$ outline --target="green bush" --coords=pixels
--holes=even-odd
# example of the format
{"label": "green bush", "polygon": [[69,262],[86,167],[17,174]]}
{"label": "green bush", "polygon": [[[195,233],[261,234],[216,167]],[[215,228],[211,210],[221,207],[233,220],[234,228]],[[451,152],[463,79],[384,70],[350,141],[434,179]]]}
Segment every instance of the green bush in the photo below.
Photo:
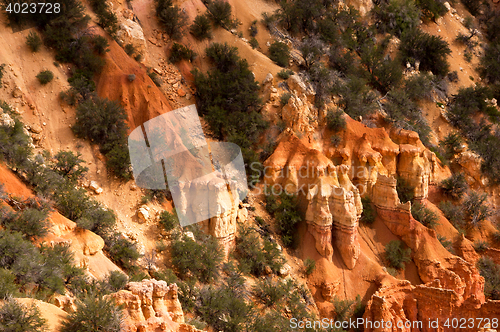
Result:
{"label": "green bush", "polygon": [[411,207],[411,213],[413,217],[414,218],[425,226],[429,228],[433,228],[438,225],[437,221],[439,220],[438,214],[421,204],[422,203],[415,202]]}
{"label": "green bush", "polygon": [[164,31],[174,40],[180,40],[183,35],[183,29],[187,22],[187,14],[184,13],[179,6],[173,4],[173,0],[155,0],[156,6],[156,14],[158,18],[160,24]]}
{"label": "green bush", "polygon": [[499,62],[500,54],[500,41],[495,43],[487,44],[484,49],[484,53],[481,58],[480,61],[479,71],[483,79],[492,84],[500,83],[500,60]]}
{"label": "green bush", "polygon": [[93,36],[92,41],[93,46],[94,44],[94,51],[99,55],[103,55],[110,50],[108,49],[109,45],[109,44],[106,38],[102,36],[96,35],[98,36]]}
{"label": "green bush", "polygon": [[196,57],[196,53],[183,45],[176,43],[174,43],[171,50],[169,58],[169,61],[175,64],[181,61],[182,60],[193,61]]}
{"label": "green bush", "polygon": [[203,239],[203,243],[199,243],[184,235],[180,240],[176,240],[172,242],[171,246],[172,264],[178,276],[183,279],[190,277],[194,277],[207,284],[218,277],[220,266],[224,256],[222,249],[215,238],[208,236]]}
{"label": "green bush", "polygon": [[230,4],[226,1],[222,0],[211,0],[207,6],[208,14],[214,25],[222,27],[228,29],[231,25],[231,14],[232,8]]}
{"label": "green bush", "polygon": [[424,99],[432,100],[432,93],[431,93],[434,84],[433,79],[429,74],[425,73],[419,73],[418,75],[414,75],[410,77],[405,80],[404,89],[407,96],[413,101],[418,101]]}
{"label": "green bush", "polygon": [[489,244],[485,241],[480,240],[476,240],[474,243],[474,248],[476,252],[481,253],[485,251],[489,248]]}
{"label": "green bush", "polygon": [[283,94],[282,94],[280,98],[280,104],[283,106],[287,105],[289,101],[292,96],[292,93],[287,92]]}
{"label": "green bush", "polygon": [[348,321],[354,321],[359,318],[363,316],[365,310],[365,306],[361,302],[361,298],[358,294],[354,300],[347,300],[349,299],[342,300],[336,295],[331,301],[334,307],[335,317],[335,321],[341,321],[339,322]]}
{"label": "green bush", "polygon": [[80,153],[75,154],[71,151],[60,151],[53,157],[53,162],[54,164],[52,168],[55,172],[65,177],[72,182],[76,182],[81,179],[87,174],[88,168],[80,165],[85,162],[81,157]]}
{"label": "green bush", "polygon": [[391,89],[398,86],[403,76],[402,69],[397,60],[392,60],[386,56],[386,50],[390,40],[387,38],[377,45],[365,46],[361,53],[361,65],[366,69],[369,79],[370,84],[376,89],[380,91],[382,94],[386,94]]}
{"label": "green bush", "polygon": [[204,14],[202,15],[197,15],[193,23],[190,27],[190,31],[196,39],[200,40],[211,39],[212,37],[212,28],[210,23],[210,19],[205,15]]}
{"label": "green bush", "polygon": [[304,261],[305,273],[307,276],[311,275],[314,271],[316,267],[316,261],[312,259],[308,258],[305,260]]}
{"label": "green bush", "polygon": [[356,119],[361,116],[366,116],[372,114],[376,108],[376,96],[367,85],[367,81],[361,77],[353,76],[348,76],[345,82],[339,84],[336,88],[337,92],[340,96],[339,104],[343,109],[351,118]]}
{"label": "green bush", "polygon": [[461,199],[468,189],[468,184],[465,177],[463,173],[456,173],[448,178],[442,181],[440,186],[442,190],[445,194],[453,199],[457,200]]}
{"label": "green bush", "polygon": [[461,0],[461,1],[472,15],[475,16],[479,14],[479,11],[481,7],[482,2],[481,1],[473,0]]}
{"label": "green bush", "polygon": [[249,41],[249,43],[253,50],[254,49],[255,49],[259,47],[259,44],[256,38],[252,37]]}
{"label": "green bush", "polygon": [[115,304],[113,299],[105,299],[101,296],[96,297],[89,295],[82,300],[76,302],[76,311],[69,314],[61,324],[60,331],[63,332],[85,332],[89,331],[98,332],[117,332],[122,331],[122,321],[123,319],[121,311]]}
{"label": "green bush", "polygon": [[375,6],[373,10],[373,14],[376,21],[375,26],[380,33],[391,33],[400,38],[405,32],[410,31],[418,27],[420,18],[420,11],[416,6],[414,1],[406,0],[392,0],[387,3],[383,3],[379,6]]}
{"label": "green bush", "polygon": [[120,233],[116,233],[112,235],[105,238],[107,247],[106,250],[113,261],[117,264],[123,268],[127,270],[134,270],[134,264],[140,256],[139,252],[137,250],[136,245],[127,239],[123,238]]}
{"label": "green bush", "polygon": [[434,74],[440,76],[445,76],[449,70],[449,64],[446,57],[451,53],[448,43],[438,36],[434,36],[424,32],[419,29],[414,29],[407,32],[401,37],[400,49],[401,58],[404,65],[408,62],[414,65],[416,61],[420,61],[420,70],[425,71],[430,71]]}
{"label": "green bush", "polygon": [[412,186],[410,184],[406,179],[399,177],[398,176],[397,181],[396,189],[401,203],[405,203],[409,201],[412,202],[414,198],[415,188]]}
{"label": "green bush", "polygon": [[462,150],[463,140],[459,133],[455,132],[450,132],[440,143],[440,145],[444,151],[444,157],[449,160],[453,159],[455,155],[461,151]]}
{"label": "green bush", "polygon": [[438,235],[437,237],[442,246],[448,251],[453,254],[455,254],[452,241],[448,240],[446,237]]}
{"label": "green bush", "polygon": [[4,332],[41,332],[48,331],[49,327],[46,320],[41,315],[39,310],[35,304],[28,306],[23,305],[13,298],[7,298],[1,306],[0,309],[0,330]]}
{"label": "green bush", "polygon": [[44,70],[46,71],[41,71],[36,77],[43,86],[53,80],[54,76],[52,72],[49,70]]}
{"label": "green bush", "polygon": [[247,164],[249,155],[246,151],[259,137],[266,124],[262,118],[261,114],[257,112],[260,108],[261,102],[258,94],[259,86],[249,68],[247,61],[240,59],[236,48],[225,44],[214,43],[206,49],[206,54],[214,64],[213,68],[205,75],[195,69],[194,78],[196,89],[196,99],[199,112],[205,116],[205,120],[209,123],[211,129],[218,138],[225,138],[243,148],[244,157]]}
{"label": "green bush", "polygon": [[165,231],[169,232],[179,225],[179,222],[175,213],[171,213],[167,211],[162,211],[159,218],[159,222]]}
{"label": "green bush", "polygon": [[49,226],[47,221],[48,215],[48,211],[34,208],[27,208],[17,213],[7,213],[0,211],[0,221],[3,226],[10,231],[19,232],[24,235],[25,238],[32,239],[42,237],[48,234]]}
{"label": "green bush", "polygon": [[42,41],[38,34],[35,32],[31,31],[28,35],[26,39],[26,43],[31,50],[33,52],[37,52],[40,48],[42,44]]}
{"label": "green bush", "polygon": [[98,24],[112,36],[114,37],[118,31],[119,27],[118,25],[118,21],[117,17],[104,0],[90,0],[90,4],[92,8],[98,17]]}
{"label": "green bush", "polygon": [[275,62],[277,64],[282,67],[287,67],[289,63],[290,57],[290,51],[289,47],[285,43],[277,41],[276,41],[271,44],[271,45],[268,50],[269,52],[269,58]]}
{"label": "green bush", "polygon": [[132,56],[136,51],[136,47],[135,49],[134,45],[129,43],[124,46],[124,50],[127,55]]}
{"label": "green bush", "polygon": [[254,295],[267,307],[271,307],[279,301],[286,296],[286,290],[281,282],[282,281],[273,281],[269,279],[264,279],[262,280],[258,280],[256,284],[254,285],[253,290]]}
{"label": "green bush", "polygon": [[377,214],[376,210],[372,204],[371,198],[367,197],[362,197],[361,202],[362,200],[363,210],[360,220],[361,223],[367,225],[372,225],[374,222],[376,218]]}
{"label": "green bush", "polygon": [[444,16],[447,12],[447,10],[443,3],[439,0],[416,0],[416,4],[422,11],[423,16],[428,19],[435,20],[441,16]]}
{"label": "green bush", "polygon": [[463,202],[463,207],[468,217],[469,221],[471,225],[476,226],[487,218],[492,215],[492,211],[490,207],[486,204],[488,196],[486,193],[481,194],[471,190]]}
{"label": "green bush", "polygon": [[0,268],[0,299],[5,299],[11,296],[15,297],[19,295],[18,287],[15,282],[16,277],[15,276],[11,271],[6,269]]}
{"label": "green bush", "polygon": [[77,120],[72,129],[77,137],[89,139],[93,143],[99,144],[101,152],[107,157],[107,166],[111,170],[118,176],[125,179],[130,177],[129,165],[130,164],[128,148],[126,140],[127,134],[126,115],[124,110],[120,105],[115,102],[95,97],[86,100],[79,104],[77,108]]}
{"label": "green bush", "polygon": [[284,261],[275,243],[270,242],[268,239],[264,238],[262,244],[258,235],[255,231],[240,224],[238,227],[238,235],[236,239],[236,252],[239,259],[239,269],[245,273],[250,273],[256,276],[264,275],[267,267],[274,273],[278,273],[279,269],[283,266]]}
{"label": "green bush", "polygon": [[460,206],[454,205],[453,203],[449,202],[440,202],[439,207],[440,209],[448,220],[460,231],[461,229],[462,231],[465,226],[465,213],[462,207]]}
{"label": "green bush", "polygon": [[492,259],[488,257],[481,257],[477,263],[477,267],[481,276],[483,276],[485,280],[484,291],[485,296],[493,300],[500,300],[500,265],[494,263]]}
{"label": "green bush", "polygon": [[290,76],[294,74],[295,73],[291,70],[283,69],[277,73],[278,77],[283,78],[281,79],[287,80]]}
{"label": "green bush", "polygon": [[327,111],[326,120],[327,126],[332,132],[336,133],[345,129],[346,127],[346,121],[344,117],[344,113],[342,110],[338,110],[328,109]]}
{"label": "green bush", "polygon": [[411,262],[411,248],[404,248],[402,241],[397,240],[393,240],[388,243],[385,247],[385,257],[390,267],[400,270],[405,268],[405,263]]}
{"label": "green bush", "polygon": [[279,233],[283,242],[284,246],[294,248],[297,246],[298,238],[297,229],[298,225],[302,220],[298,207],[297,198],[296,196],[287,194],[285,191],[280,196],[276,197],[269,195],[266,196],[266,209],[276,219],[278,233]]}
{"label": "green bush", "polygon": [[0,87],[2,87],[2,84],[3,76],[5,72],[5,64],[1,64],[0,67]]}
{"label": "green bush", "polygon": [[155,72],[151,70],[148,70],[148,75],[153,82],[157,87],[160,87],[162,84],[163,83],[159,75]]}

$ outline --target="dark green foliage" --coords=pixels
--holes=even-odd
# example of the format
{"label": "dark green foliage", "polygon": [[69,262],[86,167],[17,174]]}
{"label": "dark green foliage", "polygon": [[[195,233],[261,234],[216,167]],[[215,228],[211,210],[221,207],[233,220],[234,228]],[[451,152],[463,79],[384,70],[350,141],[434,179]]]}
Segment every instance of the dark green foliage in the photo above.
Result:
{"label": "dark green foliage", "polygon": [[264,275],[267,265],[273,273],[277,273],[282,266],[284,261],[275,243],[271,242],[265,238],[263,239],[262,244],[257,232],[240,224],[238,228],[238,236],[236,239],[236,253],[239,258],[240,270],[245,273],[250,273],[256,276]]}
{"label": "dark green foliage", "polygon": [[459,231],[464,229],[465,225],[465,214],[462,208],[450,202],[440,202],[439,207],[445,216]]}
{"label": "dark green foliage", "polygon": [[212,37],[212,28],[210,23],[210,19],[205,15],[204,14],[202,15],[197,15],[193,23],[190,27],[190,31],[193,36],[197,39],[201,41],[207,39],[211,39]]}
{"label": "dark green foliage", "polygon": [[124,289],[128,281],[128,276],[123,273],[119,271],[111,271],[107,277],[106,282],[111,292],[117,292],[122,289]]}
{"label": "dark green foliage", "polygon": [[327,112],[326,118],[327,126],[332,132],[336,133],[345,129],[346,127],[346,121],[344,117],[344,112],[341,110],[336,110],[328,109]]}
{"label": "dark green foliage", "polygon": [[27,208],[17,213],[11,213],[0,210],[0,224],[10,231],[19,232],[27,239],[33,239],[47,235],[49,229],[47,220],[48,214],[48,210],[40,210],[36,208]]}
{"label": "dark green foliage", "polygon": [[280,104],[283,106],[287,105],[289,101],[292,96],[292,94],[288,92],[287,92],[283,94],[282,94],[280,98]]}
{"label": "dark green foliage", "polygon": [[404,64],[408,63],[415,65],[416,60],[420,62],[420,70],[425,71],[431,71],[434,75],[444,76],[449,72],[449,64],[447,60],[447,55],[452,54],[447,42],[440,37],[431,35],[424,32],[419,29],[414,29],[402,35],[400,47],[401,58]]}
{"label": "dark green foliage", "polygon": [[247,61],[240,59],[236,48],[225,44],[214,43],[206,49],[206,54],[214,62],[214,68],[205,75],[195,69],[194,74],[198,111],[204,115],[215,135],[219,138],[225,137],[230,141],[242,147],[245,160],[249,163],[248,159],[251,155],[247,150],[258,138],[260,133],[267,125],[257,111],[262,103],[258,95],[259,86],[249,68]]}
{"label": "dark green foliage", "polygon": [[100,145],[100,150],[107,158],[107,166],[118,176],[125,179],[130,177],[129,165],[130,165],[128,148],[126,140],[127,134],[126,116],[125,112],[121,106],[115,102],[95,97],[86,100],[79,104],[77,111],[77,120],[75,124],[72,128],[76,136],[89,139],[90,141]]}
{"label": "dark green foliage", "polygon": [[179,240],[173,240],[171,247],[172,263],[178,276],[183,279],[190,277],[194,277],[207,284],[219,276],[219,270],[223,257],[223,252],[217,240],[210,236],[206,236],[202,239],[202,243],[198,243],[185,235]]}
{"label": "dark green foliage", "polygon": [[156,14],[161,26],[166,33],[174,40],[180,40],[183,34],[183,29],[187,22],[187,15],[176,5],[174,5],[172,0],[155,0],[156,6]]}
{"label": "dark green foliage", "polygon": [[14,127],[4,126],[0,126],[0,159],[4,160],[15,167],[21,167],[27,163],[27,159],[31,152],[31,148],[29,146],[29,136],[23,132],[23,125],[5,102],[0,101],[0,106],[4,112],[10,115],[14,119],[15,123]]}
{"label": "dark green foliage", "polygon": [[50,82],[54,77],[53,73],[49,70],[44,70],[46,71],[41,71],[36,77],[42,85],[44,85]]}
{"label": "dark green foliage", "polygon": [[196,53],[183,45],[174,42],[174,43],[170,52],[169,61],[175,64],[176,63],[180,62],[182,60],[192,61],[196,58]]}
{"label": "dark green foliage", "polygon": [[280,281],[272,281],[270,278],[258,280],[253,289],[254,294],[266,307],[270,307],[276,304],[281,299],[286,296],[286,290],[283,286],[283,283]]}
{"label": "dark green foliage", "polygon": [[492,234],[492,241],[496,244],[500,244],[500,231],[497,231]]}
{"label": "dark green foliage", "polygon": [[28,306],[23,305],[13,298],[7,298],[0,308],[0,330],[3,332],[41,332],[48,331],[48,325],[46,320],[41,315],[39,310],[35,304]]}
{"label": "dark green foliage", "polygon": [[163,83],[161,79],[157,73],[151,70],[148,70],[148,75],[156,86],[160,87],[162,84]]}
{"label": "dark green foliage", "polygon": [[42,41],[39,35],[35,32],[31,31],[28,35],[26,39],[26,43],[31,50],[33,52],[37,52],[40,48],[42,44]]}
{"label": "dark green foliage", "polygon": [[476,226],[487,218],[492,215],[492,211],[490,207],[486,203],[488,196],[486,193],[481,194],[471,190],[463,202],[463,208],[467,215],[472,226]]}
{"label": "dark green foliage", "polygon": [[136,49],[133,44],[126,44],[124,48],[125,53],[130,56],[132,56],[136,51]]}
{"label": "dark green foliage", "polygon": [[140,257],[140,255],[137,250],[136,245],[118,233],[116,233],[105,238],[107,247],[106,251],[107,251],[111,259],[117,264],[123,268],[127,270],[133,270],[135,261]]}
{"label": "dark green foliage", "polygon": [[484,49],[484,53],[480,60],[479,72],[480,72],[482,78],[493,84],[500,83],[500,41],[495,43],[487,44]]}
{"label": "dark green foliage", "polygon": [[371,198],[367,197],[362,197],[361,202],[362,200],[363,210],[360,220],[361,223],[367,225],[372,225],[376,219],[377,213],[375,208],[372,204]]}
{"label": "dark green foliage", "polygon": [[423,99],[427,99],[431,100],[432,98],[431,92],[433,88],[433,79],[429,74],[425,73],[419,73],[421,74],[411,76],[410,78],[406,79],[404,89],[407,96],[413,101],[418,101]]}
{"label": "dark green foliage", "polygon": [[447,13],[447,10],[443,3],[439,0],[416,0],[416,4],[422,11],[423,16],[428,19],[435,20],[441,16],[442,16]]}
{"label": "dark green foliage", "polygon": [[461,199],[463,195],[468,191],[468,185],[466,179],[463,173],[456,173],[441,182],[441,188],[445,194],[453,199],[457,200]]}
{"label": "dark green foliage", "polygon": [[281,79],[287,80],[290,76],[294,74],[295,73],[291,70],[283,69],[277,73],[278,77],[283,78]]}
{"label": "dark green foliage", "polygon": [[277,197],[271,194],[266,196],[266,210],[275,218],[277,225],[277,229],[282,239],[284,246],[295,248],[297,245],[298,240],[297,233],[297,229],[298,223],[302,221],[302,219],[297,204],[297,197],[293,195],[289,195],[285,191]]}
{"label": "dark green foliage", "polygon": [[353,75],[348,77],[345,83],[340,84],[337,88],[337,92],[341,97],[339,104],[351,118],[356,119],[360,116],[366,116],[373,113],[376,108],[376,96],[369,88],[366,84],[367,83],[365,79]]}
{"label": "dark green foliage", "polygon": [[405,263],[411,262],[411,249],[405,247],[402,241],[397,240],[393,240],[388,243],[385,247],[385,257],[390,267],[400,270],[401,269],[405,270]]}
{"label": "dark green foliage", "polygon": [[234,332],[243,331],[246,321],[248,320],[252,310],[252,306],[246,303],[242,295],[237,295],[231,287],[228,285],[217,288],[212,286],[206,287],[201,290],[199,297],[200,304],[198,305],[197,310],[201,318],[205,321],[217,331]]}
{"label": "dark green foliage", "polygon": [[451,253],[454,254],[455,254],[452,241],[448,240],[446,237],[438,235],[437,237],[442,246]]}
{"label": "dark green foliage", "polygon": [[81,165],[85,161],[81,157],[80,153],[75,154],[71,151],[60,151],[53,157],[54,161],[53,170],[57,173],[65,177],[71,181],[76,182],[84,177],[88,170],[88,168]]}
{"label": "dark green foliage", "polygon": [[397,61],[386,57],[386,49],[388,45],[389,39],[385,39],[381,44],[366,46],[361,50],[361,63],[369,74],[369,81],[372,86],[384,94],[392,88],[398,86],[403,76],[401,67]]}
{"label": "dark green foliage", "polygon": [[387,3],[383,3],[374,7],[373,14],[376,21],[375,24],[379,32],[384,33],[391,33],[400,38],[405,32],[410,31],[418,27],[420,18],[420,11],[416,6],[414,1],[408,0],[392,0]]}
{"label": "dark green foliage", "polygon": [[1,64],[0,67],[0,87],[2,87],[2,81],[5,70],[5,64]]}
{"label": "dark green foliage", "polygon": [[420,203],[416,202],[412,204],[411,209],[411,213],[413,217],[414,218],[425,226],[429,228],[433,228],[438,225],[437,221],[439,220],[437,213],[426,207]]}
{"label": "dark green foliage", "polygon": [[409,183],[406,179],[399,177],[397,179],[397,184],[396,189],[398,194],[399,200],[400,198],[401,203],[405,203],[408,201],[413,201],[414,197],[415,188],[409,184]]}
{"label": "dark green foliage", "polygon": [[325,45],[321,40],[316,37],[309,37],[302,41],[299,47],[299,50],[302,54],[304,61],[304,65],[308,71],[315,63],[317,63],[325,52],[324,51]]}
{"label": "dark green foliage", "polygon": [[477,267],[481,276],[485,278],[484,292],[486,297],[493,300],[500,300],[500,265],[496,264],[491,258],[487,257],[481,257],[477,263]]}
{"label": "dark green foliage", "polygon": [[311,33],[315,28],[315,20],[319,18],[326,10],[328,6],[324,6],[322,1],[316,0],[304,2],[302,1],[295,0],[293,1],[281,2],[281,8],[278,12],[277,17],[281,25],[291,33],[296,34],[300,32]]}
{"label": "dark green foliage", "polygon": [[481,3],[483,2],[476,0],[461,0],[461,1],[472,15],[475,16],[479,14],[479,11],[481,7]]}
{"label": "dark green foliage", "polygon": [[253,50],[254,49],[255,49],[259,47],[259,44],[256,38],[252,37],[249,41],[249,43]]}
{"label": "dark green foliage", "polygon": [[474,243],[474,248],[476,252],[481,253],[485,251],[489,248],[489,244],[485,241],[480,240],[476,240]]}
{"label": "dark green foliage", "polygon": [[90,295],[81,300],[76,302],[77,310],[69,314],[65,320],[61,324],[60,332],[117,332],[121,331],[122,319],[121,309],[116,306],[113,299],[109,298],[105,299],[101,296],[97,297]]}
{"label": "dark green foliage", "polygon": [[304,260],[305,274],[309,276],[310,275],[313,273],[316,267],[316,263],[313,259],[307,258],[308,259]]}
{"label": "dark green foliage", "polygon": [[90,4],[92,8],[98,17],[98,24],[112,36],[115,36],[119,28],[118,23],[118,19],[114,13],[109,7],[104,0],[90,0]]}
{"label": "dark green foliage", "polygon": [[358,294],[354,300],[347,300],[349,299],[342,300],[336,296],[331,300],[334,306],[335,317],[335,321],[341,321],[339,322],[348,321],[355,321],[363,316],[365,310],[365,306],[361,302],[361,298]]}
{"label": "dark green foliage", "polygon": [[92,38],[92,42],[94,46],[94,51],[99,55],[103,55],[110,50],[108,48],[109,46],[109,44],[106,38],[102,36],[95,36]]}
{"label": "dark green foliage", "polygon": [[171,213],[167,211],[162,211],[159,218],[159,222],[165,231],[169,232],[179,225],[179,222],[175,213]]}
{"label": "dark green foliage", "polygon": [[269,52],[269,58],[275,62],[277,64],[282,67],[287,67],[289,63],[290,57],[290,50],[288,46],[284,43],[282,42],[276,41],[271,44],[271,45],[268,50]]}
{"label": "dark green foliage", "polygon": [[11,296],[15,297],[18,296],[18,287],[15,282],[15,276],[11,271],[6,269],[0,268],[0,300],[2,300]]}
{"label": "dark green foliage", "polygon": [[224,0],[211,0],[207,6],[208,14],[215,26],[219,26],[228,29],[231,25],[231,13],[232,9],[230,4]]}
{"label": "dark green foliage", "polygon": [[251,24],[250,29],[249,27],[250,32],[250,36],[253,37],[254,37],[258,34],[258,30],[257,25],[258,21],[256,20],[254,20]]}
{"label": "dark green foliage", "polygon": [[458,153],[462,150],[463,140],[459,133],[456,132],[452,132],[446,136],[440,143],[440,145],[444,151],[444,157],[449,160],[453,159],[456,154]]}

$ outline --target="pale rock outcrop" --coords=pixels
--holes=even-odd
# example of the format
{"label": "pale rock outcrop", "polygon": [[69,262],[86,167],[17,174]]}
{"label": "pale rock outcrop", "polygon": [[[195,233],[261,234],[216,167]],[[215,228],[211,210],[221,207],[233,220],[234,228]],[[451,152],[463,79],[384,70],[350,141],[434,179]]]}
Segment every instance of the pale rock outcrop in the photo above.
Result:
{"label": "pale rock outcrop", "polygon": [[138,23],[126,18],[122,17],[119,23],[119,29],[117,33],[117,39],[120,45],[124,46],[130,44],[134,46],[138,54],[146,55],[146,42],[143,31],[142,27]]}
{"label": "pale rock outcrop", "polygon": [[9,128],[14,127],[15,123],[15,121],[11,118],[9,114],[5,113],[1,113],[0,116],[0,126],[9,127]]}
{"label": "pale rock outcrop", "polygon": [[193,327],[184,323],[184,316],[181,305],[178,299],[177,284],[172,284],[168,285],[165,281],[158,281],[153,279],[137,282],[130,282],[126,285],[125,290],[121,290],[108,296],[114,299],[117,304],[124,307],[125,321],[125,331],[141,331],[148,332],[158,331],[185,332],[191,331],[193,332],[200,331]]}

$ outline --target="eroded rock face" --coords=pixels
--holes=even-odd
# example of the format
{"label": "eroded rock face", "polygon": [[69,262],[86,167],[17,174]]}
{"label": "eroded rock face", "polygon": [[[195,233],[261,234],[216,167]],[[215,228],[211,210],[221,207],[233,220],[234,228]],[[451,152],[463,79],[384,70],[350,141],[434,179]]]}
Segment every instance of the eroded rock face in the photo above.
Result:
{"label": "eroded rock face", "polygon": [[192,326],[185,324],[182,308],[177,296],[177,284],[172,284],[168,285],[165,281],[159,281],[152,279],[139,282],[131,282],[126,285],[126,289],[109,295],[119,305],[124,306],[126,331],[142,331],[147,332],[151,331],[194,332],[199,331]]}
{"label": "eroded rock face", "polygon": [[[368,303],[363,318],[367,321],[375,322],[383,320],[392,324],[386,324],[383,328],[376,328],[365,326],[364,331],[441,331],[447,319],[466,319],[479,317],[492,319],[500,316],[500,301],[492,301],[480,302],[464,300],[464,298],[452,290],[440,288],[439,280],[432,284],[412,286],[410,282],[392,279],[381,276],[378,281],[380,288],[372,297]],[[421,326],[405,327],[404,324],[407,320],[411,322],[423,321]],[[435,326],[429,326],[428,320],[434,321],[439,319],[440,329]],[[464,331],[476,331],[480,330],[476,325],[474,329],[465,327]],[[387,326],[392,325],[393,329]]]}

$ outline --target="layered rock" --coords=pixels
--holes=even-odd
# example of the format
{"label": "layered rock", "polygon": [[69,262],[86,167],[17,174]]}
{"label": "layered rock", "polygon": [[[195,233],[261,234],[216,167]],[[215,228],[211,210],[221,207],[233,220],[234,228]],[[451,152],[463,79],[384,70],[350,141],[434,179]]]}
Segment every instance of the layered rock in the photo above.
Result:
{"label": "layered rock", "polygon": [[[456,319],[460,323],[464,320],[480,318],[491,320],[500,316],[500,301],[488,301],[479,303],[465,299],[452,290],[440,288],[439,280],[431,285],[422,285],[414,286],[408,281],[396,280],[388,276],[380,276],[378,282],[380,287],[367,304],[363,318],[365,322],[364,331],[443,331],[452,330],[452,320]],[[478,331],[482,328],[487,328],[485,319],[479,327],[478,322],[472,326],[463,325],[463,331]],[[379,322],[385,321],[384,327],[375,328],[366,322]],[[437,326],[428,322],[435,322],[437,319],[440,324]],[[447,319],[450,327],[445,329]]]}
{"label": "layered rock", "polygon": [[164,331],[178,332],[199,331],[192,326],[185,324],[181,305],[178,299],[177,284],[172,284],[168,285],[165,281],[159,281],[152,279],[139,282],[131,282],[126,285],[125,290],[121,290],[108,296],[114,299],[118,305],[123,306],[125,318],[125,331],[135,332]]}

